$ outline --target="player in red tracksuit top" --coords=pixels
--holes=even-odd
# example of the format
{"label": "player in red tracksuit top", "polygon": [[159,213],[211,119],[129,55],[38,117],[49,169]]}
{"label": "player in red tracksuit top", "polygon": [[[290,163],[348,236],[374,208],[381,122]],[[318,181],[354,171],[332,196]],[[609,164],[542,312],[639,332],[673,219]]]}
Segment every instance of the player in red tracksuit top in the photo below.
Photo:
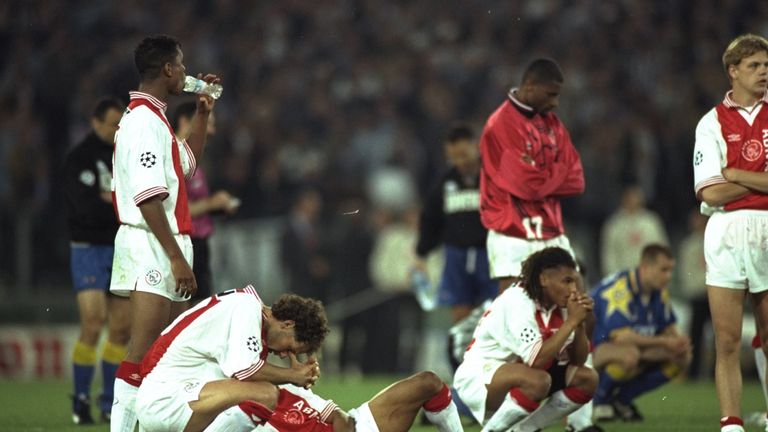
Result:
{"label": "player in red tracksuit top", "polygon": [[480,142],[482,165],[480,184],[481,194],[481,217],[483,225],[489,229],[487,245],[492,278],[499,279],[501,289],[506,288],[520,273],[522,262],[532,253],[549,246],[557,246],[573,252],[565,235],[559,198],[579,194],[584,191],[584,177],[580,158],[564,125],[552,111],[558,106],[558,100],[563,81],[563,75],[558,65],[550,59],[539,59],[532,62],[525,71],[520,87],[511,89],[506,100],[487,120]]}
{"label": "player in red tracksuit top", "polygon": [[768,258],[768,119],[768,39],[750,34],[738,37],[731,42],[723,54],[723,65],[732,86],[723,101],[704,115],[697,126],[693,162],[696,197],[702,201],[701,212],[709,216],[704,241],[707,292],[712,314],[716,345],[716,384],[720,407],[722,432],[743,432],[740,401],[741,391],[740,345],[745,289],[752,300],[764,352],[768,346]]}

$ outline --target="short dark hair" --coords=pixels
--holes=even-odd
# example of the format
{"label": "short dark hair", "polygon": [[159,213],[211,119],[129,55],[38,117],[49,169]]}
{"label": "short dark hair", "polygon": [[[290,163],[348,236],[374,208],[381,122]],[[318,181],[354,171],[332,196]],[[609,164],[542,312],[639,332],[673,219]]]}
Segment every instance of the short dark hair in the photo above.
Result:
{"label": "short dark hair", "polygon": [[179,124],[181,118],[187,118],[191,119],[195,112],[197,107],[195,102],[191,101],[180,104],[175,110],[173,116],[173,126],[174,130],[178,130]]}
{"label": "short dark hair", "polygon": [[651,243],[644,247],[641,253],[641,263],[650,263],[655,262],[658,256],[662,255],[669,259],[673,259],[674,258],[673,254],[671,250],[668,246],[656,243]]}
{"label": "short dark hair", "polygon": [[547,58],[539,58],[530,63],[523,74],[522,83],[530,82],[533,83],[553,83],[551,82],[563,83],[564,79],[563,74],[558,64],[554,60]]}
{"label": "short dark hair", "polygon": [[147,37],[142,40],[136,48],[134,52],[134,59],[141,81],[151,80],[158,77],[162,68],[166,63],[173,62],[181,46],[181,42],[170,36],[161,34]]}
{"label": "short dark hair", "polygon": [[119,112],[125,111],[125,106],[123,102],[119,99],[110,97],[100,100],[95,106],[92,112],[92,118],[95,118],[101,121],[105,119],[106,114],[110,109],[114,109]]}
{"label": "short dark hair", "polygon": [[543,288],[540,283],[540,275],[545,270],[565,266],[576,270],[576,264],[573,258],[569,252],[562,248],[556,247],[549,247],[532,254],[523,262],[520,279],[520,283],[527,294],[530,298],[541,303],[545,301]]}
{"label": "short dark hair", "polygon": [[462,124],[453,125],[446,136],[446,143],[454,143],[460,140],[470,140],[474,138],[474,134],[472,129],[468,125]]}
{"label": "short dark hair", "polygon": [[302,297],[294,294],[283,294],[271,307],[272,314],[276,319],[281,321],[290,320],[294,321],[295,338],[297,342],[306,344],[310,352],[316,352],[322,345],[325,338],[329,332],[328,324],[323,305],[320,301],[309,298]]}

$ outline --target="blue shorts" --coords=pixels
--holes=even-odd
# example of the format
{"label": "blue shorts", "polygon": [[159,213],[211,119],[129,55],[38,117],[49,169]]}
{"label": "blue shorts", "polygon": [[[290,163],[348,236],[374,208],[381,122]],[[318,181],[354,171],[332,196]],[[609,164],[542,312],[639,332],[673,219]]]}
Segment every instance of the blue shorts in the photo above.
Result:
{"label": "blue shorts", "polygon": [[88,289],[100,289],[105,291],[109,290],[113,262],[114,248],[112,245],[96,245],[84,243],[71,243],[71,269],[73,288],[76,293]]}
{"label": "blue shorts", "polygon": [[490,278],[487,252],[485,248],[463,248],[445,245],[445,265],[439,289],[438,304],[451,306],[458,305],[477,305],[488,299],[494,299],[498,294],[498,282]]}

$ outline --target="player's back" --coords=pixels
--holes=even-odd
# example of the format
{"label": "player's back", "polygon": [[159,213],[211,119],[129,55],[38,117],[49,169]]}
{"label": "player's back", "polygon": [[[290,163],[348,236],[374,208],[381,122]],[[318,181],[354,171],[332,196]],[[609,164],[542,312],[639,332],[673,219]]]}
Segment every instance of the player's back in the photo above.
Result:
{"label": "player's back", "polygon": [[[230,378],[249,365],[257,363],[261,357],[266,357],[266,348],[263,341],[262,310],[263,304],[251,286],[247,288],[228,291],[211,297],[182,314],[164,330],[148,351],[141,364],[141,372],[145,379],[161,382],[180,381],[186,378],[215,379]],[[245,352],[245,356],[234,356],[239,352]]]}

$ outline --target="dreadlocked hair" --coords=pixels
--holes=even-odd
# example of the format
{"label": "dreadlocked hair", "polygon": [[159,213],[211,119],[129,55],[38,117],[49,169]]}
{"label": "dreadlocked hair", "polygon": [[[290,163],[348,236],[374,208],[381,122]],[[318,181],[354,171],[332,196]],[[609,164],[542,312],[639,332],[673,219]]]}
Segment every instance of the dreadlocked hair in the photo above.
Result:
{"label": "dreadlocked hair", "polygon": [[540,282],[540,275],[545,270],[565,266],[576,269],[576,264],[569,252],[564,249],[557,247],[549,247],[532,254],[526,259],[522,265],[520,284],[531,299],[544,304],[544,292]]}
{"label": "dreadlocked hair", "polygon": [[306,344],[310,352],[316,352],[322,345],[325,338],[329,332],[328,324],[324,308],[321,302],[310,298],[306,298],[293,294],[283,294],[271,307],[272,316],[281,321],[290,320],[294,321],[295,337],[297,342]]}

